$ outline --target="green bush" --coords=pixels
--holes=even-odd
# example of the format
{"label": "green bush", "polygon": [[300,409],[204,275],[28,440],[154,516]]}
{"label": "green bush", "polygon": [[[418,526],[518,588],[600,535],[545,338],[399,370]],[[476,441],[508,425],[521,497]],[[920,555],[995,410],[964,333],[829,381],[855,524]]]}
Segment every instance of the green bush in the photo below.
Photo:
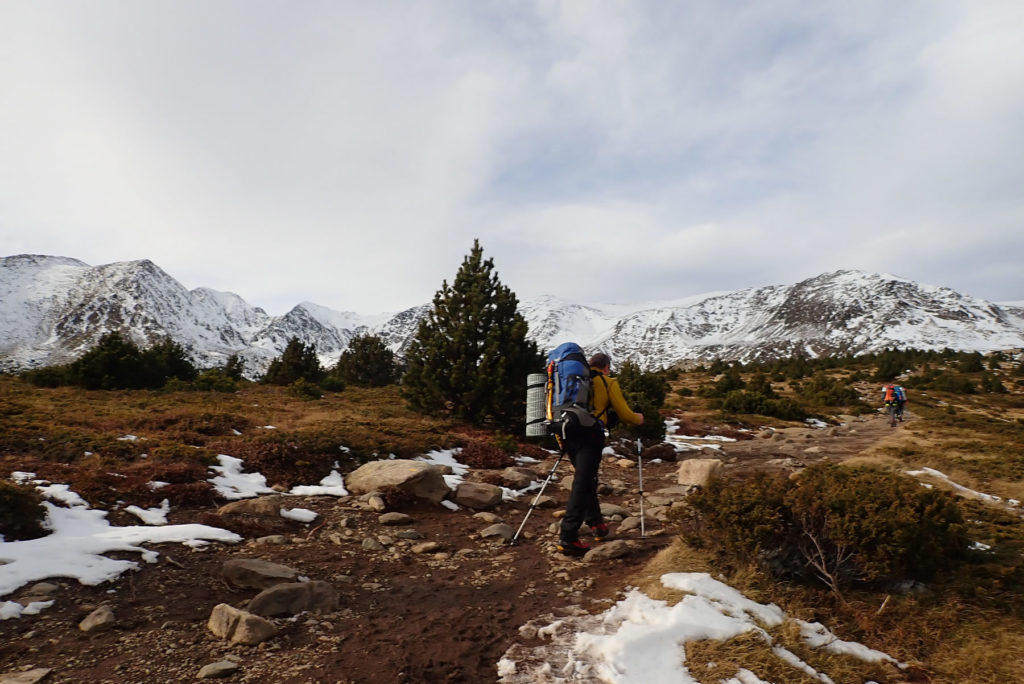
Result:
{"label": "green bush", "polygon": [[42,497],[33,487],[16,485],[5,481],[0,481],[0,536],[5,541],[25,540],[38,538],[46,535],[43,523],[46,518],[46,510],[42,505]]}
{"label": "green bush", "polygon": [[352,339],[330,374],[345,383],[365,387],[379,387],[396,383],[398,379],[398,367],[394,354],[385,344],[383,339],[376,335],[359,335]]}
{"label": "green bush", "polygon": [[49,387],[72,385],[92,390],[101,389],[158,389],[174,378],[186,382],[196,378],[197,371],[181,345],[169,339],[161,341],[144,350],[139,348],[133,341],[117,332],[111,332],[103,335],[95,346],[70,364],[29,371],[23,375],[27,381],[38,386]]}
{"label": "green bush", "polygon": [[834,407],[853,407],[862,405],[859,393],[840,378],[831,378],[823,374],[817,374],[804,386],[803,395],[812,405]]}
{"label": "green bush", "polygon": [[297,397],[309,400],[318,400],[322,398],[322,388],[317,384],[305,378],[300,378],[292,382],[288,387],[288,393]]}
{"label": "green bush", "polygon": [[867,468],[852,468],[827,464],[810,467],[795,478],[762,474],[742,483],[721,481],[691,495],[685,518],[688,540],[716,551],[721,559],[744,565],[754,563],[780,577],[821,581],[835,591],[857,584],[873,584],[910,579],[930,580],[939,572],[953,569],[967,557],[968,541],[961,512],[953,496],[938,490],[921,488],[916,481],[900,475]]}
{"label": "green bush", "polygon": [[787,398],[770,399],[759,393],[745,390],[737,390],[729,393],[723,401],[720,408],[724,413],[741,414],[754,414],[778,418],[782,420],[805,420],[808,416],[807,411],[794,400]]}
{"label": "green bush", "polygon": [[291,385],[299,380],[305,380],[311,383],[317,383],[322,380],[325,374],[317,356],[315,346],[303,344],[297,337],[293,337],[288,342],[285,349],[280,356],[272,360],[262,381],[265,383],[284,386]]}
{"label": "green bush", "polygon": [[[639,436],[653,440],[662,440],[665,435],[664,421],[660,414],[660,410],[664,405],[669,388],[668,384],[660,374],[643,372],[639,366],[629,360],[622,364],[617,378],[625,399],[632,409],[644,415],[644,422],[639,426],[627,426]],[[623,424],[621,429],[628,429]]]}

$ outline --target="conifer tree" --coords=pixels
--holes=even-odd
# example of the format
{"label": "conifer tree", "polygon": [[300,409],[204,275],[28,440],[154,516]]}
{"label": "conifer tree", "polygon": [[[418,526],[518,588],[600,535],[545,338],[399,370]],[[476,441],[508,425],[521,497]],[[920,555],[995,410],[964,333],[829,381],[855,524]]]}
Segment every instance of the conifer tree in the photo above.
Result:
{"label": "conifer tree", "polygon": [[491,423],[513,429],[525,418],[525,376],[543,367],[544,360],[535,343],[526,339],[528,327],[526,320],[518,311],[518,301],[514,293],[500,282],[494,270],[493,259],[483,259],[483,250],[476,239],[470,254],[465,257],[452,285],[445,281],[434,297],[432,310],[422,320],[406,354],[407,370],[402,380],[404,396],[412,408],[429,413],[447,412],[451,416],[478,424]]}
{"label": "conifer tree", "polygon": [[385,344],[382,338],[376,335],[358,335],[351,340],[348,347],[341,355],[331,375],[342,381],[353,385],[367,387],[377,387],[393,384],[397,379],[397,367],[394,354]]}
{"label": "conifer tree", "polygon": [[297,337],[293,337],[289,341],[281,356],[271,361],[263,380],[266,384],[289,385],[298,380],[302,379],[310,382],[317,383],[324,378],[324,372],[316,354],[315,345],[304,345]]}

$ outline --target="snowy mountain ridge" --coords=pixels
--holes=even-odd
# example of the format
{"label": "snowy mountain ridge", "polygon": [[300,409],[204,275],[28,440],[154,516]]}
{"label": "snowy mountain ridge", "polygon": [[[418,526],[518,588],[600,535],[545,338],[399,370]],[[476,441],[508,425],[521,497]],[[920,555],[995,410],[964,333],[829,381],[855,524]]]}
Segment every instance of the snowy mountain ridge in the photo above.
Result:
{"label": "snowy mountain ridge", "polygon": [[[576,304],[548,295],[522,301],[519,308],[530,325],[530,335],[544,351],[568,340],[576,340],[589,352],[603,349],[617,361],[632,359],[648,369],[713,358],[748,361],[792,355],[860,354],[892,347],[988,351],[1024,347],[1024,308],[1017,302],[1002,305],[894,276],[847,270],[827,273],[796,283],[709,294],[637,306]],[[294,336],[316,348],[324,365],[332,365],[356,334],[379,334],[390,348],[402,354],[431,305],[425,304],[399,313],[365,316],[303,301],[282,316],[271,316],[234,294],[201,287],[190,291],[148,259],[93,266],[72,258],[36,255],[0,257],[0,370],[12,371],[69,362],[94,345],[104,333],[118,329],[143,346],[168,336],[183,345],[201,368],[220,365],[233,353],[243,357],[248,374],[259,375]]]}

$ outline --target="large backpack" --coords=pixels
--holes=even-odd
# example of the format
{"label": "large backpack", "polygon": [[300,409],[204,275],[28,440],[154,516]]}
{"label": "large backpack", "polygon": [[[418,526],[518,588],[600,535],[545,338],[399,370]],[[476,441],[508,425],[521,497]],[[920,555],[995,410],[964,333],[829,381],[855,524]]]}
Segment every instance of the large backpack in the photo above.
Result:
{"label": "large backpack", "polygon": [[546,397],[547,419],[565,437],[566,431],[576,426],[587,428],[594,426],[598,421],[591,413],[593,402],[593,385],[592,374],[582,349],[576,343],[568,342],[560,345],[550,352],[547,358],[547,382]]}

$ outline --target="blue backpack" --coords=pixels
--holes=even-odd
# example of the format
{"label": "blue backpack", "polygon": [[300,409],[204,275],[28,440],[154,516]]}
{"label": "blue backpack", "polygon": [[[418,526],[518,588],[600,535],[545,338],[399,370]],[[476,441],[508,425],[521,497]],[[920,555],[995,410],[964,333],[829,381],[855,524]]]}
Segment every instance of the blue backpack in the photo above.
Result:
{"label": "blue backpack", "polygon": [[550,352],[547,358],[547,381],[546,398],[547,418],[553,427],[558,426],[557,432],[565,436],[566,428],[573,425],[584,427],[592,427],[598,422],[591,412],[593,401],[593,383],[590,369],[582,349],[577,343],[568,342],[560,345]]}

